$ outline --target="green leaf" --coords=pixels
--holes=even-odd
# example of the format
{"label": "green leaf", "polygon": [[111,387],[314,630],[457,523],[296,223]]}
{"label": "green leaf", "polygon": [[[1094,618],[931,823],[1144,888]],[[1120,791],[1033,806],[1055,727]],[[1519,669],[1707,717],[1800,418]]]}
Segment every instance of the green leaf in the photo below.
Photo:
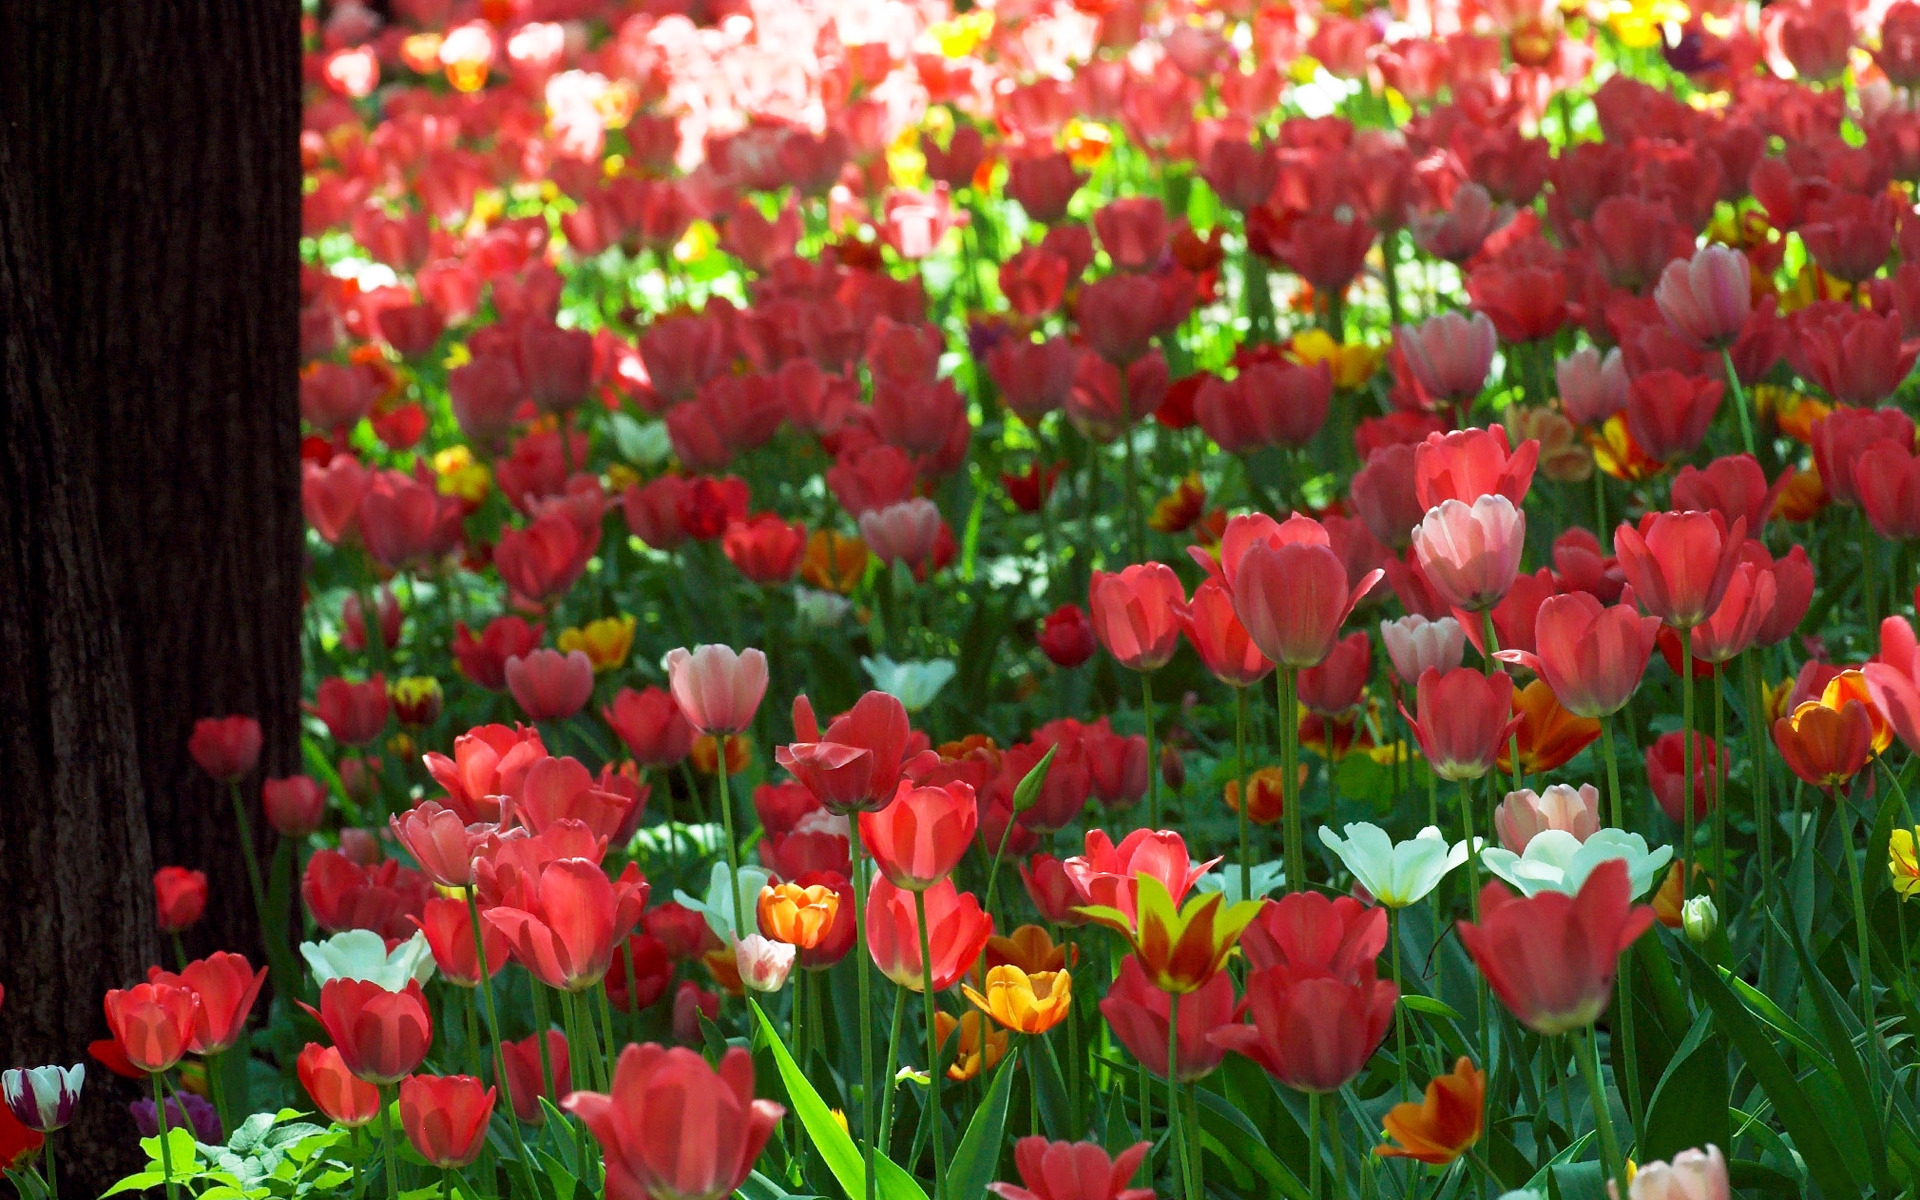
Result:
{"label": "green leaf", "polygon": [[1877,1194],[1889,1195],[1896,1191],[1889,1171],[1881,1118],[1868,1084],[1867,1076],[1847,1025],[1840,1016],[1844,1003],[1825,974],[1813,963],[1802,940],[1796,937],[1792,941],[1801,969],[1804,993],[1811,999],[1837,1074],[1854,1110],[1854,1123],[1865,1140],[1866,1156]]}
{"label": "green leaf", "polygon": [[1461,1014],[1443,1001],[1437,998],[1415,993],[1403,993],[1400,998],[1402,1004],[1411,1010],[1445,1018],[1457,1022],[1464,1020]]}
{"label": "green leaf", "polygon": [[[796,1062],[761,1007],[749,998],[749,1006],[770,1049],[801,1124],[831,1172],[852,1200],[864,1200],[866,1179],[862,1150],[835,1118]],[[926,1200],[926,1193],[911,1176],[876,1148],[877,1194],[887,1200]]]}
{"label": "green leaf", "polygon": [[1689,947],[1681,950],[1696,992],[1712,1010],[1719,1025],[1741,1055],[1775,1110],[1813,1180],[1825,1195],[1836,1197],[1858,1195],[1861,1191],[1823,1122],[1823,1115],[1815,1108],[1769,1036],[1721,979],[1718,971]]}
{"label": "green leaf", "polygon": [[1646,1106],[1646,1141],[1635,1153],[1640,1160],[1669,1160],[1680,1150],[1711,1144],[1726,1147],[1732,1144],[1727,1098],[1728,1078],[1724,1045],[1711,1037],[1712,1013],[1702,1012],[1672,1057]]}
{"label": "green leaf", "polygon": [[[561,1161],[569,1178],[577,1179],[582,1172],[575,1140],[572,1136],[562,1136],[553,1139],[559,1153]],[[566,1119],[547,1097],[541,1095],[538,1100],[545,1117],[545,1123],[548,1128],[569,1129]]]}
{"label": "green leaf", "polygon": [[1043,1126],[1051,1134],[1065,1136],[1071,1119],[1070,1106],[1063,1072],[1050,1038],[1041,1038],[1028,1067],[1038,1075],[1040,1113]]}
{"label": "green leaf", "polygon": [[1217,1093],[1204,1088],[1197,1091],[1201,1129],[1221,1147],[1231,1147],[1239,1162],[1250,1168],[1265,1182],[1267,1194],[1284,1196],[1291,1200],[1310,1200],[1306,1187],[1273,1152],[1260,1133],[1241,1111]]}
{"label": "green leaf", "polygon": [[790,1193],[777,1181],[758,1171],[753,1171],[737,1190],[736,1195],[746,1200],[820,1200],[815,1196]]}
{"label": "green leaf", "polygon": [[130,1191],[145,1191],[163,1187],[165,1182],[163,1174],[156,1169],[123,1178],[104,1193],[102,1198]]}
{"label": "green leaf", "polygon": [[[554,1191],[555,1200],[571,1200],[577,1186],[576,1175],[551,1154],[543,1149],[535,1152]],[[563,1143],[572,1142],[571,1137],[561,1137],[555,1140]]]}
{"label": "green leaf", "polygon": [[976,1200],[985,1194],[987,1185],[993,1181],[1003,1143],[1007,1110],[1012,1081],[1017,1073],[1019,1054],[1017,1050],[1008,1053],[997,1070],[984,1101],[975,1111],[953,1155],[946,1179],[947,1194],[955,1200]]}

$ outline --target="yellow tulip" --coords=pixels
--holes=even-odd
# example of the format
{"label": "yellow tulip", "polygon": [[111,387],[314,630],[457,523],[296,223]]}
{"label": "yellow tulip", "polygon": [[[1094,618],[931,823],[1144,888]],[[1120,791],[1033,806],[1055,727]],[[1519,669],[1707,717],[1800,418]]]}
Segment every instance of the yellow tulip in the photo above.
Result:
{"label": "yellow tulip", "polygon": [[1071,976],[1066,970],[1030,974],[1014,965],[1000,965],[989,970],[985,977],[986,995],[965,984],[961,989],[968,1000],[1008,1030],[1027,1034],[1043,1034],[1065,1019],[1071,1007]]}

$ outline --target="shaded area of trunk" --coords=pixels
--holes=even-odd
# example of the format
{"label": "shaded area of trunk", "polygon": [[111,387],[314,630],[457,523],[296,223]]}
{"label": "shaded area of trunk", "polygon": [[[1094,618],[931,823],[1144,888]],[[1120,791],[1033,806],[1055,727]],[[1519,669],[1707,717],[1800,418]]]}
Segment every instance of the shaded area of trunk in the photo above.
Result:
{"label": "shaded area of trunk", "polygon": [[[9,784],[17,784],[0,855],[11,888],[31,861],[37,889],[0,918],[8,1009],[0,1021],[0,1049],[11,1062],[77,1061],[88,1039],[104,1035],[100,992],[134,982],[154,958],[149,873],[159,864],[206,870],[212,891],[205,922],[187,938],[192,954],[223,947],[263,956],[229,798],[194,767],[185,747],[195,717],[243,712],[261,720],[264,769],[243,786],[257,814],[259,777],[299,771],[301,519],[298,497],[299,6],[291,0],[130,0],[98,7],[59,0],[17,0],[0,8],[0,109],[10,127],[4,250],[14,281],[6,298],[7,368],[6,569],[3,604],[31,610],[25,625],[4,610],[8,646],[46,661],[6,682]],[[106,1144],[68,1138],[64,1157],[94,1194],[112,1178]],[[57,1005],[63,1025],[14,1036],[16,1006]],[[91,1121],[104,1110],[118,1144],[131,1143],[131,1122],[91,1092],[82,1107]],[[98,807],[83,814],[35,799],[42,778]],[[263,856],[271,836],[255,816]]]}

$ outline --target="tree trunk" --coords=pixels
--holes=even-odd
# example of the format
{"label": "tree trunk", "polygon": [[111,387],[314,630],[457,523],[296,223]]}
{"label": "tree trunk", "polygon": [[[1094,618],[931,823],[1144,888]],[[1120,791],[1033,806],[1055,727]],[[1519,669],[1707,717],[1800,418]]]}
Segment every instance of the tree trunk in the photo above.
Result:
{"label": "tree trunk", "polygon": [[[150,938],[149,864],[201,868],[211,880],[207,918],[188,940],[192,953],[222,948],[263,955],[229,796],[200,773],[185,750],[194,719],[240,712],[260,719],[265,737],[262,770],[242,785],[263,860],[272,840],[258,811],[259,777],[299,771],[301,538],[298,471],[299,5],[293,0],[129,0],[93,6],[64,0],[13,0],[0,6],[0,112],[13,129],[10,240],[18,235],[39,257],[10,261],[45,300],[41,325],[5,328],[31,347],[19,371],[38,364],[39,408],[10,412],[10,422],[37,416],[46,429],[35,451],[31,469],[61,475],[62,495],[95,507],[83,531],[67,537],[86,568],[78,583],[43,575],[66,599],[37,619],[88,619],[101,645],[123,648],[116,669],[85,675],[87,689],[110,688],[116,707],[96,706],[72,675],[45,669],[21,683],[50,722],[66,703],[100,722],[92,737],[119,739],[120,759],[68,751],[48,735],[26,744],[45,772],[61,768],[97,782],[102,805],[130,805],[143,792],[150,851],[124,861],[73,846],[76,867],[107,863],[115,896],[140,892],[137,939]],[[59,1045],[61,1061],[76,1061],[89,1037],[103,1036],[98,987],[70,976],[63,970],[25,973],[8,961],[9,1006],[28,989],[49,993],[88,1027]],[[30,518],[4,495],[27,540],[8,553],[54,553],[61,526]],[[53,808],[16,806],[22,844],[55,836]],[[122,987],[145,965],[108,957],[107,942],[84,952]],[[126,903],[97,912],[119,926],[97,933],[130,938]],[[22,931],[58,923],[52,911],[19,910]],[[136,792],[105,787],[131,761],[139,773]],[[52,636],[25,643],[51,653]],[[11,587],[6,600],[37,607]]]}
{"label": "tree trunk", "polygon": [[[136,981],[157,952],[149,843],[124,661],[114,622],[94,504],[91,464],[71,419],[34,221],[28,215],[8,122],[0,120],[0,770],[11,798],[0,810],[0,874],[8,898],[0,907],[0,959],[8,992],[0,1017],[0,1063],[31,1066],[84,1061],[86,1044],[104,1033],[100,1000],[106,990]],[[92,1193],[139,1164],[127,1114],[113,1101],[131,1098],[123,1082],[96,1068],[64,1145],[84,1154],[65,1158],[75,1182]]]}

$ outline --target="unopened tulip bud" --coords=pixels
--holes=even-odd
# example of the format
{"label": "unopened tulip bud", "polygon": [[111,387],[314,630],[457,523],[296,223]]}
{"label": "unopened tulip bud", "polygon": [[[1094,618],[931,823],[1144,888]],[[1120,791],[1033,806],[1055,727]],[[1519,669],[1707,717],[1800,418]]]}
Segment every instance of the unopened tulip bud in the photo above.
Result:
{"label": "unopened tulip bud", "polygon": [[1706,945],[1720,929],[1720,916],[1711,896],[1699,895],[1687,900],[1682,907],[1682,927],[1689,941],[1697,948]]}
{"label": "unopened tulip bud", "polygon": [[42,1134],[63,1128],[71,1120],[85,1077],[85,1065],[81,1064],[70,1067],[46,1066],[29,1069],[12,1069],[0,1074],[0,1089],[8,1108],[24,1127]]}

